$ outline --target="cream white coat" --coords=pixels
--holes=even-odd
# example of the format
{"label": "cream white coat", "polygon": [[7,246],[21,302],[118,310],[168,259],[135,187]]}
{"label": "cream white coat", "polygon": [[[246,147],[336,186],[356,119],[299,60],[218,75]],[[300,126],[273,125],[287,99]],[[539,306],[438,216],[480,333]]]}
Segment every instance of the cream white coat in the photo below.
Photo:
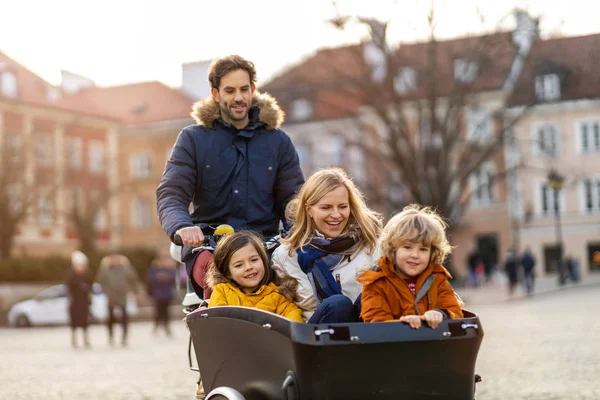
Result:
{"label": "cream white coat", "polygon": [[[291,256],[288,254],[289,248],[288,244],[284,244],[275,250],[272,256],[272,261],[274,270],[279,273],[282,271],[295,278],[298,282],[298,286],[297,290],[298,300],[296,303],[302,310],[302,314],[305,322],[311,317],[318,305],[312,286],[306,274],[301,269],[298,263],[297,253],[294,252]],[[334,268],[332,272],[334,277],[339,273],[342,293],[354,302],[361,293],[362,289],[361,285],[357,280],[358,275],[357,271],[363,267],[369,267],[377,263],[380,256],[379,247],[373,252],[370,256],[366,250],[361,250],[351,256],[349,262],[347,257],[343,258],[341,262]]]}

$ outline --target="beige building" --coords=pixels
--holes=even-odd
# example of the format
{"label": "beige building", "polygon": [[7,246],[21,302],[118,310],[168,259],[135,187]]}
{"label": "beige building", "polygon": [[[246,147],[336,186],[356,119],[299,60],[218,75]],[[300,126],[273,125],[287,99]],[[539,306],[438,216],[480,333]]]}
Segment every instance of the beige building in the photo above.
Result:
{"label": "beige building", "polygon": [[190,114],[193,100],[186,95],[159,82],[143,82],[121,86],[85,89],[76,95],[117,118],[121,121],[115,158],[118,172],[115,181],[116,192],[111,201],[115,208],[118,219],[115,230],[120,246],[127,247],[141,246],[159,249],[168,247],[168,240],[159,223],[156,211],[156,190],[166,163],[178,134],[184,127],[193,123]]}
{"label": "beige building", "polygon": [[[386,103],[401,102],[415,142],[435,137],[439,132],[432,131],[429,117],[423,118],[423,105],[428,97],[428,66],[429,43],[402,44],[387,54],[380,54],[371,42],[366,42],[359,45],[323,50],[269,82],[262,89],[274,95],[287,113],[287,120],[283,128],[290,134],[297,148],[305,174],[330,165],[342,166],[351,173],[367,197],[370,205],[388,216],[402,207],[410,197],[402,176],[396,171],[369,156],[370,146],[390,146],[382,141],[388,128],[379,116]],[[496,116],[502,113],[520,75],[537,31],[534,21],[525,14],[518,13],[516,31],[436,41],[437,112],[443,115],[457,93],[466,93],[466,106],[462,106],[456,122],[460,141],[490,143],[503,134],[503,124]],[[459,275],[467,275],[466,259],[472,247],[478,247],[491,265],[500,263],[501,255],[512,245],[512,228],[507,199],[507,185],[502,176],[505,169],[503,146],[497,146],[495,153],[468,178],[450,189],[461,194],[460,201],[465,210],[458,225],[453,227],[452,242],[456,247],[453,253],[453,266]],[[391,69],[388,54],[392,54],[397,74],[390,78],[387,68]],[[451,154],[449,163],[457,163],[458,154]],[[378,83],[384,83],[378,91],[373,92]]]}
{"label": "beige building", "polygon": [[[538,261],[537,272],[541,274],[554,271],[561,252],[563,257],[571,256],[578,260],[583,274],[593,271],[600,271],[600,166],[600,83],[595,68],[600,57],[600,35],[560,38],[536,42],[519,83],[520,90],[514,93],[512,115],[522,113],[527,104],[537,103],[517,125],[514,132],[515,140],[507,146],[507,159],[515,165],[519,165],[518,172],[511,177],[510,183],[512,187],[510,206],[515,221],[519,221],[516,231],[519,248],[530,247]],[[552,187],[548,175],[553,170],[563,178],[562,189],[555,191]]]}
{"label": "beige building", "polygon": [[[85,212],[99,195],[111,189],[116,173],[111,162],[110,150],[116,148],[119,123],[116,118],[83,101],[74,101],[69,92],[48,83],[0,51],[0,134],[1,164],[0,195],[2,242],[2,256],[7,256],[10,248],[15,255],[40,255],[72,250],[77,244],[78,236],[71,219],[74,208]],[[114,215],[108,207],[101,207],[95,220],[95,239],[100,247],[109,247],[115,239],[111,227],[114,222]],[[16,227],[10,221],[23,211],[25,218],[19,218]],[[13,237],[12,244],[5,239]]]}
{"label": "beige building", "polygon": [[[18,224],[14,238],[13,255],[41,255],[69,252],[80,245],[79,234],[70,220],[74,208],[93,216],[94,241],[99,248],[144,246],[154,248],[166,247],[168,242],[156,216],[156,190],[167,158],[180,130],[193,122],[189,115],[194,100],[179,90],[170,88],[159,82],[147,82],[111,87],[96,87],[91,79],[63,71],[61,86],[52,86],[4,54],[0,53],[0,144],[4,173],[8,175],[6,166],[15,167],[12,173],[15,183],[0,187],[1,196],[8,196],[12,207],[17,208],[26,203],[28,209],[26,218]],[[184,64],[186,90],[204,86],[206,63]],[[29,199],[23,192],[32,192],[36,198]]]}

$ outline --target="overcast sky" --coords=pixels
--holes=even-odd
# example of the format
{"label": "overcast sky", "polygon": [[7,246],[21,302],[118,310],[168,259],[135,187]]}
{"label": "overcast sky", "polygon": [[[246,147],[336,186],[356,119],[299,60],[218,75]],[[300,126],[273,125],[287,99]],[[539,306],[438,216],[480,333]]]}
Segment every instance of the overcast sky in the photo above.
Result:
{"label": "overcast sky", "polygon": [[[171,86],[179,86],[181,81],[181,63],[211,59],[220,55],[239,54],[255,62],[260,80],[267,80],[287,65],[297,62],[320,48],[358,41],[365,33],[364,28],[355,25],[345,32],[337,31],[325,22],[336,13],[331,0],[106,0],[100,1],[78,0],[0,0],[0,50],[51,83],[59,84],[61,68],[86,76],[103,86],[150,80],[159,80]],[[450,37],[491,30],[501,21],[506,29],[515,25],[509,13],[516,3],[534,15],[543,17],[541,26],[544,34],[578,35],[599,32],[598,18],[600,2],[588,0],[478,0],[435,0],[437,32],[440,37]],[[336,0],[341,14],[372,16],[390,21],[389,37],[391,42],[419,40],[427,35],[426,16],[431,0]],[[477,6],[486,20],[482,23],[478,15]]]}

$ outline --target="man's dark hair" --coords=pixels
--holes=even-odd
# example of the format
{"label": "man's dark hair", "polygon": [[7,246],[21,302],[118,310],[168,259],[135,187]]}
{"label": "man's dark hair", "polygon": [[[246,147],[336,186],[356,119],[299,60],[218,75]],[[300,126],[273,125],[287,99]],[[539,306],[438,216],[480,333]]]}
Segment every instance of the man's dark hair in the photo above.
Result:
{"label": "man's dark hair", "polygon": [[212,62],[209,68],[208,78],[211,88],[219,89],[221,78],[230,72],[241,69],[247,71],[249,75],[251,83],[255,83],[257,79],[255,67],[253,63],[237,55],[231,55],[217,59]]}

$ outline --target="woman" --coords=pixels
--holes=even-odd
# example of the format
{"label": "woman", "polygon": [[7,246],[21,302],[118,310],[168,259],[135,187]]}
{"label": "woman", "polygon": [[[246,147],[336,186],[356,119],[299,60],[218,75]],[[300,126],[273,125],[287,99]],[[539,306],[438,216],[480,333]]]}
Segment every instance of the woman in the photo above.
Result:
{"label": "woman", "polygon": [[297,304],[303,311],[303,319],[310,323],[359,322],[359,314],[361,286],[356,280],[358,269],[362,266],[375,264],[379,257],[377,237],[381,228],[381,217],[367,207],[361,194],[344,170],[337,168],[328,168],[315,173],[303,185],[296,198],[288,207],[286,214],[294,222],[291,234],[283,240],[283,244],[274,253],[272,259],[274,269],[298,279],[298,299]]}
{"label": "woman", "polygon": [[79,251],[72,252],[71,260],[72,268],[67,277],[66,284],[69,295],[70,303],[69,307],[70,315],[70,323],[72,334],[72,346],[77,348],[76,328],[81,328],[83,332],[84,346],[90,347],[87,329],[89,321],[89,309],[91,302],[91,298],[92,278],[88,271],[88,259],[85,254]]}

